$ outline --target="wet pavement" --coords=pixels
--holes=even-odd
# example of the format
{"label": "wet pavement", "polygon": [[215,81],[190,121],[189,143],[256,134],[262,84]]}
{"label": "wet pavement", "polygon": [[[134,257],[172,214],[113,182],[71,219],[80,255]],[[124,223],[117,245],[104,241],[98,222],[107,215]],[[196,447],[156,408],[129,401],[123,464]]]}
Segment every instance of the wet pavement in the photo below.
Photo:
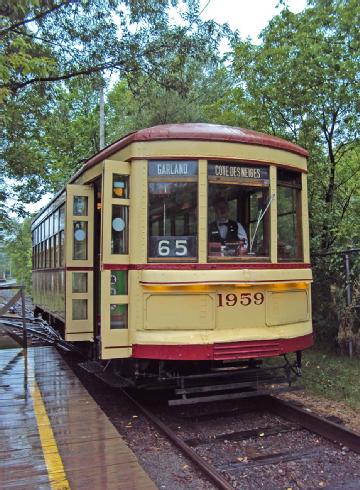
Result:
{"label": "wet pavement", "polygon": [[155,485],[139,465],[136,458],[107,417],[86,390],[58,353],[54,347],[36,347],[25,350],[17,348],[0,350],[0,488],[73,489],[113,489],[155,489]]}

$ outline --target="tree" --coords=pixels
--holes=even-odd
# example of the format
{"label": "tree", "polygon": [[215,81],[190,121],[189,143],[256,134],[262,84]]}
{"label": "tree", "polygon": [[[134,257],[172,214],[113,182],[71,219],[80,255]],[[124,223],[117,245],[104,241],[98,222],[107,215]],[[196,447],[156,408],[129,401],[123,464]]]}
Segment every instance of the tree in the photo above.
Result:
{"label": "tree", "polygon": [[31,226],[31,218],[29,217],[24,220],[23,222],[13,221],[10,232],[6,241],[5,250],[8,256],[10,257],[12,266],[12,274],[15,278],[18,284],[23,284],[29,293],[31,290],[31,275],[32,251],[31,234],[30,230]]}
{"label": "tree", "polygon": [[245,88],[247,98],[245,103],[251,126],[255,129],[270,131],[275,134],[289,138],[310,150],[310,203],[313,246],[325,250],[335,245],[341,235],[342,227],[354,202],[359,200],[357,179],[360,173],[359,154],[359,130],[360,98],[358,89],[359,77],[359,30],[360,13],[355,0],[313,0],[303,12],[296,15],[285,9],[271,21],[262,34],[262,45],[254,46],[247,42],[237,43],[234,50],[234,68],[238,85]]}
{"label": "tree", "polygon": [[[123,73],[146,71],[159,80],[166,73],[167,83],[178,84],[175,76],[168,69],[170,64],[174,68],[187,57],[199,55],[204,47],[210,44],[216,47],[221,31],[214,22],[200,22],[198,0],[58,0],[20,0],[2,7],[0,22],[0,36],[2,43],[0,62],[2,81],[0,88],[3,97],[35,84],[52,82],[101,72],[105,70],[119,70]],[[174,7],[179,4],[183,7],[182,20],[181,24],[171,24],[168,12],[170,6]]]}
{"label": "tree", "polygon": [[165,88],[157,82],[145,75],[136,79],[122,80],[114,86],[108,94],[106,112],[107,128],[107,138],[110,142],[132,131],[160,124],[192,122],[229,122],[224,120],[223,106],[219,103],[232,88],[232,81],[227,71],[222,64],[221,60],[210,60],[206,62],[192,61],[185,63],[182,69],[178,74],[179,78],[187,76],[188,89],[186,93],[180,93],[173,89]]}
{"label": "tree", "polygon": [[[75,135],[66,142],[59,132],[64,128],[65,115],[69,109],[74,122],[76,109],[70,109],[71,104],[76,105],[75,99],[70,93],[76,91],[88,94],[92,104],[83,103],[82,110],[89,108],[91,114],[96,104],[94,100],[95,92],[90,96],[90,85],[95,83],[99,76],[107,76],[116,72],[122,78],[136,79],[144,76],[166,90],[185,95],[191,82],[188,76],[179,77],[182,67],[190,60],[201,60],[211,58],[216,51],[220,39],[229,32],[212,21],[202,22],[199,17],[198,0],[21,0],[6,4],[0,11],[0,71],[1,75],[0,96],[3,100],[2,117],[4,122],[1,137],[4,143],[1,162],[3,178],[20,181],[16,188],[5,189],[9,180],[0,183],[0,218],[6,219],[7,210],[3,197],[13,191],[14,196],[24,201],[33,201],[48,188],[47,181],[49,177],[53,188],[61,185],[71,169],[68,161],[80,162],[90,156],[91,152],[98,150],[92,129],[86,135],[80,130],[81,118],[80,113],[77,122],[79,131],[78,140],[85,143],[70,147],[70,141],[76,140]],[[182,7],[181,22],[172,21],[169,16],[169,6]],[[70,82],[76,77],[79,81],[79,86]],[[89,118],[83,114],[83,122],[88,124]],[[66,145],[61,147],[59,139]]]}

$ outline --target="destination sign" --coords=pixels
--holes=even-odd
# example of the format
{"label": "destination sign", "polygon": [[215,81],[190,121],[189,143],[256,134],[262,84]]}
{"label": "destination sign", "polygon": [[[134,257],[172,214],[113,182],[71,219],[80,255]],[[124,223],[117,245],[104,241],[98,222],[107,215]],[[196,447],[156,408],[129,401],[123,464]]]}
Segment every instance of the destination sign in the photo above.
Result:
{"label": "destination sign", "polygon": [[149,171],[148,173],[149,177],[170,177],[174,178],[185,177],[189,177],[196,176],[198,172],[198,168],[197,161],[171,160],[154,160],[149,162]]}
{"label": "destination sign", "polygon": [[217,162],[215,163],[209,163],[208,168],[208,173],[209,177],[214,177],[220,180],[239,180],[258,181],[264,184],[269,184],[269,171],[268,167],[262,167],[249,165],[230,163],[232,162]]}

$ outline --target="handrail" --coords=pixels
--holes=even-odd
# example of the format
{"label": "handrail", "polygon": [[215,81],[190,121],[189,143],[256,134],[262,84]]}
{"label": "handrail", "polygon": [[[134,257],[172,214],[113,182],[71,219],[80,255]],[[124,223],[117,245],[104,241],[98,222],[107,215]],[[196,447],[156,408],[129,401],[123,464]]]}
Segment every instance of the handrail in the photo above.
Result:
{"label": "handrail", "polygon": [[0,285],[0,290],[8,290],[19,289],[15,294],[4,306],[0,307],[0,319],[5,316],[9,309],[14,305],[21,299],[21,304],[22,312],[21,316],[23,327],[23,348],[27,350],[27,328],[26,324],[25,303],[25,286],[23,285],[9,284],[11,285]]}

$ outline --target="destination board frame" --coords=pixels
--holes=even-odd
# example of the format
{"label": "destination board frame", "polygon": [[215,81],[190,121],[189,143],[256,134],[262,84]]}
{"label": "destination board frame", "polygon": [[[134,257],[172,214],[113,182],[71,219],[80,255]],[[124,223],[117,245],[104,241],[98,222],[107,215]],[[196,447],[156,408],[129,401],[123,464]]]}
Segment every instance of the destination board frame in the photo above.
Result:
{"label": "destination board frame", "polygon": [[269,169],[269,165],[253,165],[252,163],[231,161],[208,161],[208,181],[212,183],[239,184],[266,187],[270,185]]}

